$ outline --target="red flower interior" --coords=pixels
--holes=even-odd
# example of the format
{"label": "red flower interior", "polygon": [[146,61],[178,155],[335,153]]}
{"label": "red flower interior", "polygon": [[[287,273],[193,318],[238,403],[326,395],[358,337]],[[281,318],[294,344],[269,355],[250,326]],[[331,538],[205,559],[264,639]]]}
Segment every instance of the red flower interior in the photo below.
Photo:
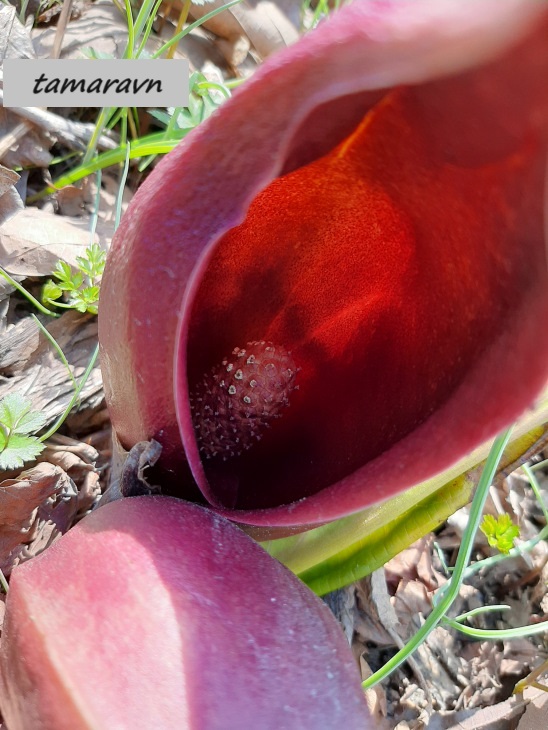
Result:
{"label": "red flower interior", "polygon": [[[137,193],[116,234],[103,279],[99,323],[105,393],[114,428],[123,447],[154,437],[163,449],[154,479],[165,493],[209,503],[233,520],[258,527],[262,536],[272,529],[299,530],[355,512],[435,475],[507,426],[532,404],[548,378],[548,343],[537,330],[548,318],[548,282],[543,209],[548,121],[546,11],[540,4],[486,1],[471,12],[466,3],[353,3],[265,65],[237,93],[156,167]],[[283,355],[276,365],[266,350],[238,378],[234,349],[263,341]],[[221,415],[221,426],[209,421],[207,407]],[[223,386],[222,367],[236,367]]]}
{"label": "red flower interior", "polygon": [[[204,463],[213,503],[236,509],[259,509],[297,501],[338,482],[397,443],[445,403],[488,348],[499,338],[523,293],[536,284],[539,268],[546,268],[542,247],[527,244],[543,237],[544,141],[535,126],[536,116],[518,113],[509,83],[506,96],[486,94],[483,81],[494,78],[487,72],[451,81],[389,92],[366,116],[354,132],[326,156],[273,181],[251,204],[245,222],[221,238],[203,277],[192,311],[188,349],[189,388],[236,347],[254,340],[268,340],[289,350],[300,369],[288,408],[253,448],[225,461],[216,457]],[[523,97],[523,79],[509,76]],[[446,439],[452,439],[452,424],[447,422]],[[525,92],[540,99],[533,87]]]}

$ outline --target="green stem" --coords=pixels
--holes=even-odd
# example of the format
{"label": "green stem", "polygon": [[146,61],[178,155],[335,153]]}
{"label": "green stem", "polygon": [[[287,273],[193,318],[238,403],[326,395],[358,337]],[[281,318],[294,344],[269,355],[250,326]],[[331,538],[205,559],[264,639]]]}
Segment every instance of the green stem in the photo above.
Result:
{"label": "green stem", "polygon": [[[482,614],[495,611],[504,611],[511,610],[511,607],[505,604],[494,604],[496,605],[482,606],[463,613],[451,620],[460,623],[476,615]],[[443,619],[445,620],[449,621],[449,619]]]}
{"label": "green stem", "polygon": [[495,439],[484,467],[471,505],[469,519],[462,540],[455,567],[446,592],[442,599],[434,608],[412,639],[393,657],[380,669],[374,673],[361,684],[364,689],[368,689],[386,678],[406,660],[425,640],[445,616],[448,610],[458,595],[473,548],[475,536],[480,524],[485,503],[499,463],[510,436],[511,427]]}
{"label": "green stem", "polygon": [[53,306],[60,308],[67,309],[74,309],[73,304],[60,302],[49,299],[47,299],[47,302]]}
{"label": "green stem", "polygon": [[[142,40],[135,54],[138,59],[141,56],[151,32],[154,20],[163,1],[164,0],[157,0],[157,1],[153,8],[152,12],[149,13],[147,18],[143,22],[144,26],[145,24]],[[141,34],[142,26],[139,22],[141,14],[141,10],[136,21],[136,31],[137,37]],[[150,11],[148,7],[147,12]]]}
{"label": "green stem", "polygon": [[105,107],[101,109],[96,125],[82,161],[82,165],[85,166],[89,164],[95,155],[98,141],[101,136],[112,113],[113,107]]}
{"label": "green stem", "polygon": [[36,299],[22,286],[16,281],[0,266],[0,275],[5,279],[31,303],[41,312],[49,316],[56,317],[60,316],[57,313],[53,312],[45,307]]}
{"label": "green stem", "polygon": [[31,314],[31,316],[35,321],[37,325],[47,339],[57,352],[68,373],[69,377],[72,382],[75,389],[78,387],[75,379],[68,362],[65,356],[63,351],[60,346],[55,339],[34,314]]}
{"label": "green stem", "polygon": [[95,197],[93,214],[92,214],[90,226],[90,246],[94,244],[96,231],[98,220],[98,213],[100,205],[101,199],[102,169],[98,169],[96,175],[96,186],[97,188]]}
{"label": "green stem", "polygon": [[545,633],[548,629],[548,621],[544,621],[537,624],[515,628],[498,630],[490,630],[480,629],[464,626],[454,619],[444,618],[444,623],[448,625],[462,633],[474,638],[482,639],[499,640],[521,638],[541,633]]}
{"label": "green stem", "polygon": [[529,468],[533,471],[535,471],[546,468],[548,465],[548,459],[546,459],[533,465]]}
{"label": "green stem", "polygon": [[[34,202],[53,192],[58,189],[75,182],[98,170],[124,162],[126,155],[125,145],[101,154],[84,164],[84,162],[70,172],[56,179],[51,187],[47,187],[42,191],[27,198],[28,202]],[[130,159],[134,159],[153,154],[164,154],[172,150],[191,129],[182,131],[176,139],[166,140],[164,132],[151,134],[133,143],[131,148]]]}
{"label": "green stem", "polygon": [[67,418],[79,397],[80,393],[84,386],[96,362],[99,352],[99,347],[98,344],[95,348],[89,363],[85,371],[80,380],[71,400],[65,410],[53,425],[46,433],[39,437],[39,441],[43,442],[52,436],[57,431]]}
{"label": "green stem", "polygon": [[545,520],[548,526],[548,510],[545,505],[542,497],[541,492],[540,485],[534,473],[530,467],[525,463],[522,468],[526,475],[530,483],[530,485],[540,505],[544,515]]}
{"label": "green stem", "polygon": [[151,25],[163,0],[144,0],[140,7],[139,11],[135,20],[134,27],[135,36],[138,38],[150,21]]}

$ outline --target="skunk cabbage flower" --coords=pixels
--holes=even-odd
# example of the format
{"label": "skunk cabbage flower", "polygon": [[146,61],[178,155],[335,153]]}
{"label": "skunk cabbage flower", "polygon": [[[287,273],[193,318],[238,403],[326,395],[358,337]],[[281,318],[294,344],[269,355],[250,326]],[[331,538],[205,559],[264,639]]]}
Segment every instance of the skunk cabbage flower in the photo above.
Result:
{"label": "skunk cabbage flower", "polygon": [[531,405],[548,378],[548,340],[539,332],[548,319],[548,271],[546,259],[544,208],[548,114],[548,19],[544,4],[534,0],[485,0],[479,4],[452,0],[362,1],[349,5],[290,48],[270,59],[223,107],[162,161],[137,193],[115,237],[103,281],[99,319],[105,387],[113,425],[124,448],[151,437],[163,444],[160,481],[165,492],[206,503],[237,522],[281,534],[348,515],[431,477],[498,432]]}
{"label": "skunk cabbage flower", "polygon": [[163,730],[238,730],[245,728],[308,730],[313,727],[365,730],[371,726],[355,660],[341,630],[328,608],[301,582],[232,523],[206,509],[171,498],[139,497],[109,504],[84,519],[45,553],[13,570],[0,652],[0,707],[9,730],[78,730],[156,728]]}

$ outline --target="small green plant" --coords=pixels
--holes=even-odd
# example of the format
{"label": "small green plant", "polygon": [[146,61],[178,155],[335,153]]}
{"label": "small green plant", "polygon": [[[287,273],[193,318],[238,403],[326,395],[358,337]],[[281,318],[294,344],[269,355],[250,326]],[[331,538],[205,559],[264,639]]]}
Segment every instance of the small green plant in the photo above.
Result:
{"label": "small green plant", "polygon": [[480,525],[480,529],[486,537],[490,546],[497,549],[504,554],[508,554],[514,544],[514,540],[518,537],[520,532],[519,527],[513,524],[511,517],[507,514],[502,514],[497,517],[490,515],[484,515],[482,524]]}
{"label": "small green plant", "polygon": [[[87,312],[97,314],[98,303],[101,277],[104,269],[106,253],[98,244],[93,243],[86,249],[84,257],[77,257],[77,268],[75,272],[65,261],[59,260],[52,275],[56,280],[51,279],[47,281],[43,288],[42,295],[42,301],[44,305],[77,310],[83,313]],[[58,301],[64,296],[68,296],[65,302]]]}
{"label": "small green plant", "polygon": [[11,393],[0,400],[0,469],[6,470],[15,469],[23,466],[26,461],[33,460],[40,454],[44,447],[43,443],[33,434],[43,428],[46,422],[45,416],[40,412],[32,410],[32,402],[18,393]]}

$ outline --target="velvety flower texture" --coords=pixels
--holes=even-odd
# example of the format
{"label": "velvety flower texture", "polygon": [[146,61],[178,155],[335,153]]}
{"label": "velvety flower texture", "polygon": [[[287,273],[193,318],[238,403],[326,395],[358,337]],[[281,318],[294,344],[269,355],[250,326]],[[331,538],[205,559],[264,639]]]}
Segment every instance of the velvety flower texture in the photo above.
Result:
{"label": "velvety flower texture", "polygon": [[[114,426],[124,447],[153,436],[163,444],[160,479],[166,492],[205,502],[240,523],[288,532],[349,514],[432,476],[511,422],[530,405],[548,379],[548,342],[539,328],[548,320],[548,271],[546,259],[544,207],[548,113],[548,20],[543,2],[519,0],[361,1],[346,7],[291,48],[275,56],[214,115],[162,161],[137,194],[115,237],[104,278],[100,311],[100,336],[106,393]],[[289,359],[272,363],[262,349],[259,364],[248,354],[258,342]]]}

